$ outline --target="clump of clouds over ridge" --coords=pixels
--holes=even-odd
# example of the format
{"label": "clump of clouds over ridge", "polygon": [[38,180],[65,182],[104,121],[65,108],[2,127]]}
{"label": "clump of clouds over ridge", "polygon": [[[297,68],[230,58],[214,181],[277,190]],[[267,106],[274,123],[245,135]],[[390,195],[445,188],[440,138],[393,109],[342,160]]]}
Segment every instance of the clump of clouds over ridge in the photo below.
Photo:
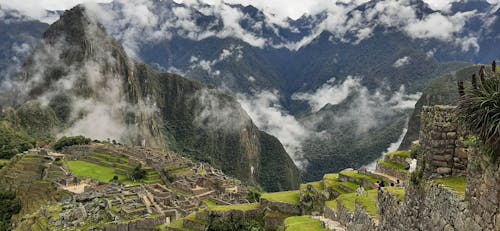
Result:
{"label": "clump of clouds over ridge", "polygon": [[[98,5],[94,2],[109,2],[108,0],[94,1],[75,0],[63,1],[58,5],[53,2],[39,1],[31,5],[26,1],[19,3],[0,0],[0,4],[12,8],[16,8],[33,17],[41,17],[35,10],[45,6],[50,9],[67,8],[76,3],[86,3],[87,7],[125,47],[129,55],[138,58],[137,52],[141,43],[168,40],[177,35],[195,40],[200,40],[210,37],[224,38],[229,37],[238,38],[254,47],[283,47],[293,50],[297,50],[311,42],[324,31],[328,31],[340,42],[358,43],[372,36],[374,29],[379,26],[397,29],[416,39],[435,39],[455,44],[465,51],[478,48],[476,35],[462,34],[464,25],[476,12],[460,12],[453,14],[447,12],[453,2],[459,0],[427,0],[423,1],[435,12],[419,17],[418,1],[406,0],[380,1],[374,2],[374,6],[362,11],[356,9],[360,5],[369,2],[369,0],[343,0],[329,1],[315,0],[311,1],[299,0],[288,1],[286,5],[278,1],[250,0],[177,0],[173,1],[129,0],[116,0],[110,5]],[[233,4],[251,5],[261,10],[264,17],[263,21],[256,21]],[[306,15],[313,19],[312,28],[296,28],[290,22]],[[297,41],[288,39],[278,32],[283,29],[302,34]],[[213,18],[210,25],[197,25],[195,21],[199,15]],[[253,28],[244,28],[240,23],[246,20],[252,23]],[[262,28],[275,32],[272,36],[262,34]],[[488,0],[492,4],[500,4],[499,0]]]}

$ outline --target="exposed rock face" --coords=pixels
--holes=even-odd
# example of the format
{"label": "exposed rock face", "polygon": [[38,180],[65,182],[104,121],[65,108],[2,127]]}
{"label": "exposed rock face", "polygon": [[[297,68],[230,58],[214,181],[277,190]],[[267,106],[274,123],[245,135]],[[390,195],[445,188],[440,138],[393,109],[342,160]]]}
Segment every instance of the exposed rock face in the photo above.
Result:
{"label": "exposed rock face", "polygon": [[206,161],[227,173],[245,181],[250,184],[263,186],[265,190],[273,191],[297,188],[299,183],[299,171],[277,139],[259,130],[234,98],[199,83],[185,79],[177,75],[156,72],[148,66],[129,59],[123,49],[113,38],[109,37],[101,24],[88,15],[84,7],[78,6],[67,12],[45,32],[43,40],[41,44],[24,66],[22,75],[13,94],[17,96],[15,106],[21,105],[28,101],[38,102],[53,115],[57,115],[56,122],[38,126],[44,133],[37,136],[48,136],[57,134],[74,135],[80,134],[99,139],[111,138],[125,143],[170,149],[185,154],[198,160]]}
{"label": "exposed rock face", "polygon": [[422,114],[420,137],[420,142],[425,159],[424,176],[432,178],[446,176],[462,176],[466,175],[467,161],[467,148],[463,141],[467,139],[467,132],[460,128],[456,119],[456,108],[451,106],[436,106],[432,107],[423,107]]}

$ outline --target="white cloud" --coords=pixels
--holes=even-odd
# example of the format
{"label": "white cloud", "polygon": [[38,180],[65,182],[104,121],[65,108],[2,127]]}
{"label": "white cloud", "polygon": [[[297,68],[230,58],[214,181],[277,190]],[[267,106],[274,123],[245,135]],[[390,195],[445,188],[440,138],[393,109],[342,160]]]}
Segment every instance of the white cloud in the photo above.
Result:
{"label": "white cloud", "polygon": [[395,61],[392,66],[396,68],[398,68],[406,65],[410,63],[411,58],[409,56],[405,56]]}
{"label": "white cloud", "polygon": [[307,93],[301,92],[292,94],[292,99],[295,100],[307,101],[309,104],[313,112],[319,111],[323,107],[328,104],[334,105],[339,103],[346,99],[352,91],[361,87],[359,79],[349,76],[341,83],[336,85],[335,78],[330,79],[313,93]]}
{"label": "white cloud", "polygon": [[296,165],[300,168],[304,169],[307,164],[303,155],[302,145],[305,140],[310,137],[311,131],[305,127],[293,116],[283,109],[279,103],[279,93],[276,91],[264,91],[256,93],[254,96],[245,95],[241,94],[237,95],[238,100],[242,107],[247,112],[259,129],[261,129],[278,138]]}
{"label": "white cloud", "polygon": [[[452,15],[448,13],[435,12],[420,19],[417,15],[414,1],[404,0],[382,1],[376,2],[373,8],[363,11],[351,11],[361,4],[368,2],[368,0],[334,0],[330,1],[316,0],[307,1],[303,0],[291,0],[284,4],[280,1],[252,0],[175,0],[188,6],[175,6],[172,10],[166,7],[167,3],[148,0],[115,0],[113,9],[102,8],[94,4],[86,5],[94,14],[105,25],[109,32],[121,42],[130,56],[139,60],[138,53],[141,43],[153,43],[177,35],[195,40],[200,40],[210,37],[226,38],[230,37],[237,38],[255,47],[273,46],[277,48],[284,47],[292,50],[296,50],[310,43],[324,31],[331,32],[338,41],[356,44],[372,36],[374,28],[381,26],[398,29],[405,32],[409,37],[421,39],[436,39],[454,44],[466,51],[471,49],[478,50],[477,35],[471,34],[462,34],[465,23],[476,12],[463,12]],[[81,2],[96,2],[83,0],[53,1],[46,0],[38,1],[11,1],[0,0],[10,7],[20,9],[36,18],[44,17],[33,12],[44,8],[59,9],[64,9]],[[280,29],[286,29],[295,33],[304,32],[289,25],[288,17],[296,19],[303,15],[307,15],[313,17],[322,12],[326,17],[314,22],[310,31],[302,33],[302,37],[291,40],[280,35]],[[264,21],[251,21],[250,28],[243,28],[239,23],[243,20],[252,20],[244,13],[230,4],[252,5],[261,10],[265,16]],[[209,26],[197,26],[194,17],[196,10],[206,15],[215,17],[215,21]],[[454,0],[424,0],[434,9],[446,10]],[[262,33],[263,29],[274,31],[273,35],[264,37]],[[490,0],[491,3],[498,3],[499,0]]]}
{"label": "white cloud", "polygon": [[205,60],[200,58],[196,56],[191,56],[190,59],[190,69],[193,69],[200,68],[208,73],[209,76],[214,77],[218,76],[220,75],[220,71],[214,69],[215,65],[224,61],[227,59],[231,58],[236,61],[240,61],[243,57],[243,53],[242,48],[244,47],[239,46],[231,45],[226,49],[222,49],[222,50],[216,59],[212,60]]}
{"label": "white cloud", "polygon": [[76,5],[81,3],[96,2],[110,2],[113,0],[26,0],[20,1],[4,0],[0,0],[0,5],[9,8],[19,10],[23,14],[28,16],[32,18],[38,19],[44,22],[51,23],[55,21],[58,17],[54,15],[47,15],[46,10],[65,10],[71,8]]}
{"label": "white cloud", "polygon": [[331,80],[324,84],[313,93],[304,94],[306,97],[294,98],[298,100],[306,100],[310,105],[314,112],[327,104],[334,105],[338,104],[349,98],[349,103],[347,109],[335,113],[334,118],[329,118],[315,117],[312,121],[308,121],[307,127],[316,127],[316,125],[326,119],[333,120],[336,126],[343,124],[354,125],[353,129],[359,134],[365,133],[371,129],[380,126],[380,121],[389,116],[395,115],[403,110],[412,109],[421,95],[420,93],[410,94],[406,93],[404,86],[402,86],[395,92],[391,94],[384,94],[382,90],[378,90],[371,92],[364,86],[361,85],[361,78],[348,77],[345,81],[336,84]]}

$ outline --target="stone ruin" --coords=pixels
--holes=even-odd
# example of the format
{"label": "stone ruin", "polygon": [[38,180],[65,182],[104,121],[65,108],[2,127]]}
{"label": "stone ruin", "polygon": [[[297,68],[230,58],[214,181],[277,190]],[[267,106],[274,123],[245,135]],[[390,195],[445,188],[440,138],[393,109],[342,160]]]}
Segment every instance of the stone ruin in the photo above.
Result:
{"label": "stone ruin", "polygon": [[452,106],[443,106],[439,105],[431,107],[423,107],[422,113],[421,124],[420,139],[419,143],[424,154],[423,162],[425,163],[424,170],[424,176],[428,178],[437,178],[449,176],[465,176],[467,167],[467,155],[468,149],[466,143],[468,133],[461,128],[456,120],[456,107]]}

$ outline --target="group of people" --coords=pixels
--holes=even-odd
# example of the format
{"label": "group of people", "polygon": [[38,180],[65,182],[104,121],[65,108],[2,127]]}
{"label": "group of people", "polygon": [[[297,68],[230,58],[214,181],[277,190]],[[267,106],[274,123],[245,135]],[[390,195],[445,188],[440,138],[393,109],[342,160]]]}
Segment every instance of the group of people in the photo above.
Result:
{"label": "group of people", "polygon": [[[382,180],[380,181],[376,181],[376,183],[374,183],[375,189],[380,190],[378,191],[383,191],[385,186],[385,182]],[[359,185],[359,186],[356,191],[359,196],[365,195],[366,193],[366,191],[362,185]],[[390,183],[390,187],[403,187],[403,184],[399,181],[401,180],[397,179],[396,183]]]}

